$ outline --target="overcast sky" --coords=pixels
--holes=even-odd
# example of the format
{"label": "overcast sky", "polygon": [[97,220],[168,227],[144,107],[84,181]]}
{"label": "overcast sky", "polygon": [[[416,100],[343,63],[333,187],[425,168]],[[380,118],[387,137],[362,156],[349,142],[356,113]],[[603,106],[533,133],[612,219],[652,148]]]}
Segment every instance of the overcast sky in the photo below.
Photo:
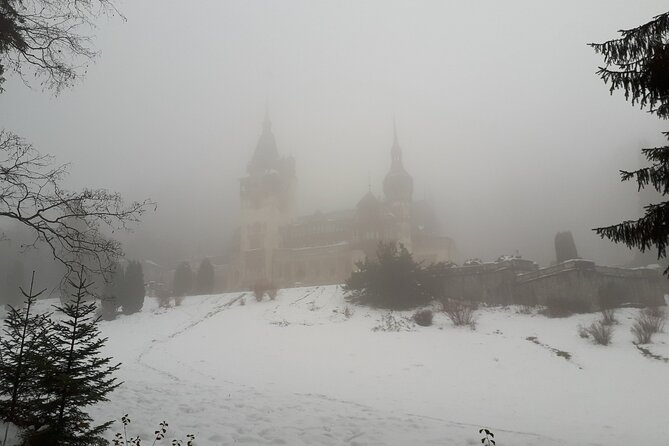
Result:
{"label": "overcast sky", "polygon": [[626,102],[620,93],[612,96],[594,73],[601,60],[586,44],[614,38],[618,29],[636,26],[667,10],[666,2],[617,0],[544,2],[528,1],[220,1],[127,0],[116,4],[128,20],[100,20],[95,46],[102,52],[82,82],[58,96],[29,88],[11,76],[0,99],[0,125],[29,139],[39,150],[56,155],[60,162],[72,162],[69,186],[96,186],[118,190],[130,199],[153,198],[160,208],[135,235],[165,240],[166,246],[181,241],[184,256],[215,254],[237,223],[239,182],[259,135],[267,101],[280,152],[296,157],[300,213],[351,208],[366,191],[369,173],[376,194],[389,165],[393,117],[396,121],[406,167],[415,180],[415,198],[430,197],[442,217],[445,233],[453,237],[463,256],[489,259],[516,252],[545,264],[554,259],[553,238],[557,231],[572,230],[581,256],[610,264],[625,263],[631,253],[597,238],[589,229],[635,217],[639,206],[634,184],[619,184],[618,168],[636,168],[641,144],[660,144],[664,123]]}

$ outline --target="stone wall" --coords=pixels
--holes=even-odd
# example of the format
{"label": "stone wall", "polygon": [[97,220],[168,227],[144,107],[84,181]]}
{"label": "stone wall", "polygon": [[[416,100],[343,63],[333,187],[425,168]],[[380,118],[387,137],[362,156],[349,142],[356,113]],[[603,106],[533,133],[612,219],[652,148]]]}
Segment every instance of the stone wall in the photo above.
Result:
{"label": "stone wall", "polygon": [[546,268],[538,268],[534,263],[519,259],[500,262],[452,268],[444,274],[444,297],[477,301],[500,305],[515,304],[544,305],[561,300],[578,300],[588,309],[597,310],[603,302],[612,302],[616,305],[626,304],[651,305],[660,305],[664,303],[664,294],[669,294],[669,281],[657,270],[641,268],[632,269],[596,266],[594,262],[583,260],[571,260]]}

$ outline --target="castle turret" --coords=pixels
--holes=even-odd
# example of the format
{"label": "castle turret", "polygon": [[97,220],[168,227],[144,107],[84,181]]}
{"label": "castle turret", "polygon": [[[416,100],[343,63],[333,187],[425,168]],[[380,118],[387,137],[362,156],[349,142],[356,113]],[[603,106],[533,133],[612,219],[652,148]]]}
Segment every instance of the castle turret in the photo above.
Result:
{"label": "castle turret", "polygon": [[411,250],[411,206],[413,191],[413,179],[404,168],[402,158],[402,151],[398,141],[396,126],[394,124],[394,137],[393,144],[391,148],[391,167],[384,180],[383,187],[386,202],[394,220],[393,238],[404,245],[407,249]]}
{"label": "castle turret", "polygon": [[383,186],[385,197],[388,202],[409,202],[412,200],[413,188],[413,178],[408,174],[403,165],[402,158],[402,151],[398,141],[396,127],[394,125],[394,139],[391,151],[391,167],[384,180]]}
{"label": "castle turret", "polygon": [[240,236],[240,245],[243,276],[240,279],[242,286],[250,287],[258,281],[273,281],[274,277],[273,265],[274,255],[281,245],[280,228],[293,221],[295,217],[295,200],[296,184],[295,165],[292,157],[282,158],[279,154],[268,114],[266,113],[261,134],[247,169],[248,175],[240,180],[241,221]]}

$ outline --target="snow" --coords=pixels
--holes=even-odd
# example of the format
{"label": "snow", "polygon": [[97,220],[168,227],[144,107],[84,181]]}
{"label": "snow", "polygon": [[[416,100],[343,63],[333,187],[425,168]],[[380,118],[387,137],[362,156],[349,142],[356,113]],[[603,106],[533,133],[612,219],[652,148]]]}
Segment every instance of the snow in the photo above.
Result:
{"label": "snow", "polygon": [[[91,409],[100,422],[130,414],[129,434],[149,439],[160,421],[169,421],[168,440],[194,433],[197,445],[246,444],[328,445],[480,445],[479,427],[489,427],[500,445],[598,445],[663,444],[669,410],[669,363],[643,356],[633,344],[629,328],[636,309],[619,310],[612,345],[603,348],[577,336],[577,326],[590,324],[598,315],[581,315],[560,319],[518,313],[514,307],[481,309],[476,330],[453,327],[445,316],[437,313],[433,327],[408,326],[408,331],[372,331],[389,317],[405,322],[412,312],[389,312],[348,305],[338,285],[281,290],[275,301],[256,302],[252,295],[240,293],[187,297],[180,307],[162,309],[149,297],[140,313],[101,323],[103,334],[109,338],[107,352],[123,363],[119,376],[125,383],[111,395],[111,401]],[[669,334],[658,334],[649,348],[654,355],[669,357]],[[123,430],[117,422],[107,436]],[[345,316],[347,306],[354,314]]]}

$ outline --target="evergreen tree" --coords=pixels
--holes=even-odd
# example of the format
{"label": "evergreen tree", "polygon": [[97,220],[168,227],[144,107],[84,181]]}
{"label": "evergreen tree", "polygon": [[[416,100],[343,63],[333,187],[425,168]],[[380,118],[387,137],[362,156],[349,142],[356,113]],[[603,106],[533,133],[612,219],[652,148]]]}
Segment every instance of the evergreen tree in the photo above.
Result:
{"label": "evergreen tree", "polygon": [[573,236],[571,232],[567,231],[568,232],[558,232],[555,237],[555,243],[556,259],[557,263],[561,263],[565,261],[578,258],[578,255]]}
{"label": "evergreen tree", "polygon": [[193,274],[189,263],[184,261],[179,265],[175,271],[174,275],[173,288],[173,292],[175,296],[180,297],[185,296],[191,292],[193,283]]}
{"label": "evergreen tree", "polygon": [[406,309],[422,305],[428,302],[433,298],[432,291],[434,287],[427,284],[433,280],[427,276],[435,274],[432,269],[428,270],[422,267],[420,263],[414,261],[408,250],[401,244],[380,242],[378,247],[376,260],[365,259],[365,261],[357,264],[358,271],[353,272],[343,288],[349,294],[352,301],[362,304],[377,307],[395,309]]}
{"label": "evergreen tree", "polygon": [[140,262],[136,261],[130,261],[125,271],[124,293],[122,298],[123,314],[131,314],[140,311],[143,306],[145,294],[144,279],[142,266]]}
{"label": "evergreen tree", "polygon": [[196,281],[196,287],[198,294],[210,294],[213,292],[214,282],[214,270],[212,265],[209,259],[206,258],[202,260],[198,269]]}
{"label": "evergreen tree", "polygon": [[48,443],[66,446],[77,445],[107,444],[101,434],[113,423],[110,421],[94,427],[91,416],[84,410],[89,406],[107,400],[107,395],[121,384],[112,375],[121,365],[110,365],[112,358],[100,356],[107,339],[101,337],[97,326],[98,320],[95,316],[95,304],[87,301],[92,282],[87,281],[82,271],[76,274],[76,282],[71,280],[70,285],[76,290],[69,302],[55,309],[64,317],[54,324],[49,359],[48,371],[41,383],[44,394],[50,395],[48,401],[40,407],[40,411],[46,421],[46,427],[30,434],[29,440],[38,444],[48,439]]}
{"label": "evergreen tree", "polygon": [[[597,73],[604,82],[610,85],[610,93],[622,89],[627,99],[663,119],[669,118],[669,11],[654,17],[652,21],[635,28],[621,31],[621,37],[599,44],[590,44],[596,52],[604,57],[605,66],[599,68]],[[595,229],[598,235],[618,243],[623,243],[631,248],[635,247],[643,252],[655,247],[658,251],[658,259],[665,258],[667,245],[669,241],[669,201],[663,201],[645,206],[645,213],[640,219],[627,221],[614,225]],[[641,149],[650,166],[633,171],[621,171],[621,181],[634,180],[640,190],[650,185],[664,197],[669,193],[669,146]],[[669,138],[669,132],[663,132],[664,136]],[[669,273],[668,267],[664,274]]]}
{"label": "evergreen tree", "polygon": [[[45,290],[34,292],[34,279],[35,273],[33,272],[28,294],[22,288],[21,291],[26,299],[23,309],[11,307],[8,315],[4,322],[3,335],[0,341],[0,417],[7,422],[12,423],[22,428],[39,427],[42,422],[35,408],[42,404],[44,395],[36,384],[43,378],[45,352],[48,344],[50,324],[49,315],[33,314],[35,301]],[[9,423],[5,428],[3,444],[5,445]]]}

